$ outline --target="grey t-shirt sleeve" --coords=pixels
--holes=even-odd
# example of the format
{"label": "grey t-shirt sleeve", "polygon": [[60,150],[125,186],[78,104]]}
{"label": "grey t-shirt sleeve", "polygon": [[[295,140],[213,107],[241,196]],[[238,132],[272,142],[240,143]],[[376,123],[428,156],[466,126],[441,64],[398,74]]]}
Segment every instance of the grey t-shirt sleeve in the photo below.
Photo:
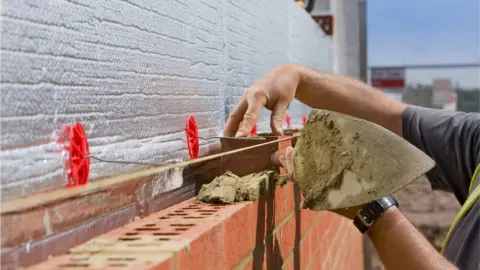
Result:
{"label": "grey t-shirt sleeve", "polygon": [[403,137],[418,148],[425,152],[436,162],[436,167],[426,174],[434,189],[451,190],[462,205],[467,198],[470,182],[477,165],[480,161],[480,113],[475,113],[453,112],[413,106],[408,106],[403,114]]}

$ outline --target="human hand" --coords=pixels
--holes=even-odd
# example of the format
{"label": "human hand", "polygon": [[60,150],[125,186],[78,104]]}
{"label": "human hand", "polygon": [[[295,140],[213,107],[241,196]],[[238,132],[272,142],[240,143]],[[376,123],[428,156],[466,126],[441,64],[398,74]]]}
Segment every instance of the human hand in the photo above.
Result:
{"label": "human hand", "polygon": [[[294,148],[289,146],[285,150],[283,154],[282,153],[278,159],[278,160],[283,168],[286,170],[290,181],[294,181],[294,167],[293,158],[295,153],[295,149]],[[356,216],[357,215],[357,211],[363,207],[363,205],[358,205],[360,206],[348,207],[350,208],[335,209],[331,210],[331,211],[348,218],[353,220]]]}
{"label": "human hand", "polygon": [[240,102],[229,115],[224,131],[225,136],[243,137],[248,136],[258,119],[262,108],[265,107],[272,111],[270,125],[273,133],[277,135],[283,135],[282,127],[286,111],[289,104],[295,96],[296,89],[299,83],[299,76],[297,72],[297,66],[293,64],[284,64],[279,66],[264,76],[252,86],[246,90]]}
{"label": "human hand", "polygon": [[287,172],[290,181],[293,181],[294,177],[294,171],[293,158],[295,151],[294,147],[288,146],[285,150],[283,154],[278,159],[281,165]]}

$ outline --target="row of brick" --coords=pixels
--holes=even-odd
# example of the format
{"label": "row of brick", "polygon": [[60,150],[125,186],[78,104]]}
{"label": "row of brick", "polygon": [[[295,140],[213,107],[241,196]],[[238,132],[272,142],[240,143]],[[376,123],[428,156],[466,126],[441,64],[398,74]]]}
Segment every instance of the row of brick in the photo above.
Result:
{"label": "row of brick", "polygon": [[[159,181],[168,181],[172,174],[171,170],[161,173],[153,173],[139,177],[134,177],[128,181],[108,188],[99,192],[81,192],[85,194],[72,200],[58,200],[50,204],[40,205],[32,209],[4,214],[1,218],[2,243],[1,258],[1,267],[7,269],[15,269],[19,267],[25,267],[45,260],[50,255],[54,256],[65,253],[71,248],[101,234],[109,231],[132,221],[136,216],[143,217],[185,200],[192,198],[203,183],[207,183],[227,170],[231,170],[240,175],[266,170],[274,170],[279,169],[270,162],[270,155],[281,147],[283,143],[291,144],[289,140],[284,142],[270,144],[235,154],[223,156],[206,162],[202,162],[185,167],[182,174],[183,180],[182,187],[168,192],[157,188]],[[212,150],[210,154],[243,148],[264,143],[265,141],[251,140],[241,140],[221,139],[221,145]],[[49,194],[39,193],[32,197],[25,197],[25,201],[35,200]],[[272,141],[279,138],[265,134],[266,141]],[[83,211],[78,211],[80,206]]]}
{"label": "row of brick", "polygon": [[[269,192],[254,202],[245,202],[233,205],[211,205],[195,203],[195,199],[188,200],[104,234],[70,250],[69,254],[56,257],[34,267],[34,269],[126,269],[232,269],[359,269],[363,268],[363,255],[360,235],[346,219],[329,212],[316,212],[300,209],[302,198],[300,191],[291,182],[282,187],[270,186]],[[229,160],[236,164],[245,164],[249,155],[236,155]],[[283,149],[292,143],[289,141],[280,142],[276,149]]]}
{"label": "row of brick", "polygon": [[298,209],[299,202],[287,204],[285,198],[294,198],[295,187],[291,183],[282,188],[278,188],[272,193],[255,202],[248,202],[227,206],[220,206],[197,204],[194,198],[100,236],[70,250],[69,254],[56,257],[32,268],[35,269],[131,269],[258,269],[257,267],[275,269],[282,267],[286,269],[361,269],[363,260],[361,246],[361,237],[345,219],[329,212],[315,212]]}

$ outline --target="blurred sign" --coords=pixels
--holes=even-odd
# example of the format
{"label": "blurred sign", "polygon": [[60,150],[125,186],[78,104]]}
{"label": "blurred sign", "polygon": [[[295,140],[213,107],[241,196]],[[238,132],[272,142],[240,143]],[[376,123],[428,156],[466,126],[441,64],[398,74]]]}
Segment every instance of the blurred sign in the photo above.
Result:
{"label": "blurred sign", "polygon": [[384,68],[371,68],[371,85],[375,87],[382,88],[405,88],[405,68],[401,67],[388,67]]}
{"label": "blurred sign", "polygon": [[444,110],[452,111],[456,111],[457,109],[457,94],[455,93],[450,93],[449,96],[449,103],[444,104],[443,107]]}
{"label": "blurred sign", "polygon": [[433,97],[432,104],[438,106],[442,106],[446,104],[451,103],[451,99],[452,97],[451,92],[452,84],[450,79],[434,79],[433,82]]}

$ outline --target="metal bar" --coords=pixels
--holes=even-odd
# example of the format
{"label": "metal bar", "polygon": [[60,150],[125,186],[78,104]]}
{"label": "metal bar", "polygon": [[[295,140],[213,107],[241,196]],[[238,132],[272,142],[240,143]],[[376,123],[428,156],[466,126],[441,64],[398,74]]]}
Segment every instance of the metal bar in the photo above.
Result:
{"label": "metal bar", "polygon": [[111,160],[105,159],[90,155],[84,157],[96,160],[101,162],[110,163],[130,164],[146,165],[161,166],[168,165],[166,164],[157,163],[149,162],[136,161],[118,160]]}
{"label": "metal bar", "polygon": [[416,69],[426,69],[447,68],[471,68],[480,67],[480,62],[474,63],[476,62],[471,62],[473,63],[449,63],[429,64],[411,64],[407,65],[389,66],[370,66],[369,69],[380,68],[395,68]]}
{"label": "metal bar", "polygon": [[206,138],[199,137],[199,139],[208,140],[213,138],[226,139],[243,140],[256,140],[263,141],[266,139],[262,137],[228,137],[218,136],[215,136]]}
{"label": "metal bar", "polygon": [[[148,166],[164,166],[170,164],[168,163],[164,163],[146,162],[140,161],[118,160],[112,160],[106,159],[91,155],[89,155],[84,157],[84,158],[88,158],[96,160],[100,162],[108,163],[127,164],[134,164]],[[265,139],[266,138],[258,137],[230,137],[215,136],[206,138],[199,137],[199,139],[206,140],[219,138],[220,139],[244,140],[259,141],[264,141]]]}

